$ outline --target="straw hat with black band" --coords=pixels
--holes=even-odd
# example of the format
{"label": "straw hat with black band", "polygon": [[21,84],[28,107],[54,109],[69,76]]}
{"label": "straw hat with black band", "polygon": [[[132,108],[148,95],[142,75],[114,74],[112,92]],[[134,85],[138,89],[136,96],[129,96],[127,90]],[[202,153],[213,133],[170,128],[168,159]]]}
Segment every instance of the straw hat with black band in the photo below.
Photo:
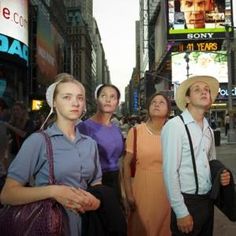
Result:
{"label": "straw hat with black band", "polygon": [[194,76],[190,77],[182,82],[177,89],[176,96],[176,105],[177,105],[179,109],[183,111],[186,107],[187,102],[186,101],[186,93],[187,91],[194,83],[199,82],[203,82],[207,84],[209,86],[212,102],[214,102],[218,94],[219,88],[219,83],[217,79],[211,76],[199,75]]}

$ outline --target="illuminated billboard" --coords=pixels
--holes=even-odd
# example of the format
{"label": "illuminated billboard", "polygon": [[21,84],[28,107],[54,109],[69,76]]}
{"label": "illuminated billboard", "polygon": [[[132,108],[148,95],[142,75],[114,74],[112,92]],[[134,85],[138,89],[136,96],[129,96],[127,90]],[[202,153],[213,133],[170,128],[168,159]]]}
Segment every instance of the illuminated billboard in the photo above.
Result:
{"label": "illuminated billboard", "polygon": [[172,45],[172,53],[173,51],[178,52],[195,51],[215,51],[222,50],[222,49],[224,46],[223,42],[225,41],[223,40],[208,40],[202,41],[202,40],[200,41],[185,41],[176,43],[173,47]]}
{"label": "illuminated billboard", "polygon": [[41,109],[43,105],[43,100],[37,100],[33,99],[32,101],[32,105],[31,109],[34,111],[37,111]]}
{"label": "illuminated billboard", "polygon": [[219,38],[225,38],[225,24],[232,25],[232,9],[231,0],[167,0],[167,5],[168,15],[167,13],[168,21],[168,39],[181,40],[201,40]]}
{"label": "illuminated billboard", "polygon": [[37,77],[40,82],[44,84],[51,83],[54,78],[59,71],[63,70],[64,60],[64,45],[65,43],[63,38],[49,20],[44,14],[41,10],[38,10],[37,31],[37,46],[36,59],[38,68],[38,72]]}
{"label": "illuminated billboard", "polygon": [[10,37],[18,40],[28,46],[28,0],[1,0],[0,3],[0,34],[3,34]]}
{"label": "illuminated billboard", "polygon": [[[182,52],[182,53],[173,52],[171,56],[172,64],[172,83],[180,84],[183,80],[187,79],[187,73],[191,76],[196,75],[208,75],[217,78],[220,83],[227,83],[228,81],[227,57],[226,51],[204,52],[196,51],[187,54]],[[188,65],[189,69],[187,72],[186,55],[188,55],[189,61]]]}
{"label": "illuminated billboard", "polygon": [[0,56],[7,60],[11,60],[22,63],[27,64],[28,62],[28,0],[11,0],[13,1],[5,0],[1,0],[0,3]]}

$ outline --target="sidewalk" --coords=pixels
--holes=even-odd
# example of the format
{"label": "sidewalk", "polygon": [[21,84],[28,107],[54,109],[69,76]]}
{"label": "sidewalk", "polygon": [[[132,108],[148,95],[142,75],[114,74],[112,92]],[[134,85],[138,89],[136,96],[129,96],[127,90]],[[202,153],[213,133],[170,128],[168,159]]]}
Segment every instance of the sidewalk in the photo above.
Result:
{"label": "sidewalk", "polygon": [[[218,159],[227,167],[232,171],[234,178],[235,183],[236,181],[236,143],[234,144],[228,144],[227,137],[224,136],[224,132],[222,128],[221,133],[221,145],[216,147],[216,151],[217,159]],[[232,222],[226,218],[216,207],[215,209],[214,232],[213,236],[235,236],[236,234],[236,222]]]}

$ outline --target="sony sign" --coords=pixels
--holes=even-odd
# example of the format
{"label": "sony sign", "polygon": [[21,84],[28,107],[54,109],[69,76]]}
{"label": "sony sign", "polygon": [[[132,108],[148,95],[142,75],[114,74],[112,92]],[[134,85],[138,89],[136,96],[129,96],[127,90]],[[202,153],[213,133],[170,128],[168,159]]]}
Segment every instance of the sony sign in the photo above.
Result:
{"label": "sony sign", "polygon": [[187,33],[187,38],[191,40],[194,39],[202,40],[205,39],[212,39],[214,34],[215,33],[189,33],[188,35]]}
{"label": "sony sign", "polygon": [[28,47],[18,40],[16,39],[12,39],[12,41],[9,37],[0,34],[0,52],[7,53],[11,55],[15,55],[19,57],[27,62],[28,62]]}
{"label": "sony sign", "polygon": [[[229,94],[228,95],[228,91],[229,90],[220,88],[219,90],[219,94],[223,97],[227,97]],[[232,96],[236,96],[236,88],[235,86],[232,90]]]}

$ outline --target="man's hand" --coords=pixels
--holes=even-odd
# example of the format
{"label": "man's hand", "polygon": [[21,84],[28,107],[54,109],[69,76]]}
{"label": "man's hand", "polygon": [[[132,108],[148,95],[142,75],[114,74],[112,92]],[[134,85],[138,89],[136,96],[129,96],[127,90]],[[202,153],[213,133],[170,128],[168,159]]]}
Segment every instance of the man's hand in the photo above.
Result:
{"label": "man's hand", "polygon": [[191,215],[188,215],[182,218],[177,218],[177,224],[179,231],[183,232],[184,233],[190,233],[193,229],[193,219]]}
{"label": "man's hand", "polygon": [[220,176],[220,182],[222,186],[225,186],[229,184],[230,182],[230,175],[229,170],[228,172],[225,168],[225,171],[224,169]]}

